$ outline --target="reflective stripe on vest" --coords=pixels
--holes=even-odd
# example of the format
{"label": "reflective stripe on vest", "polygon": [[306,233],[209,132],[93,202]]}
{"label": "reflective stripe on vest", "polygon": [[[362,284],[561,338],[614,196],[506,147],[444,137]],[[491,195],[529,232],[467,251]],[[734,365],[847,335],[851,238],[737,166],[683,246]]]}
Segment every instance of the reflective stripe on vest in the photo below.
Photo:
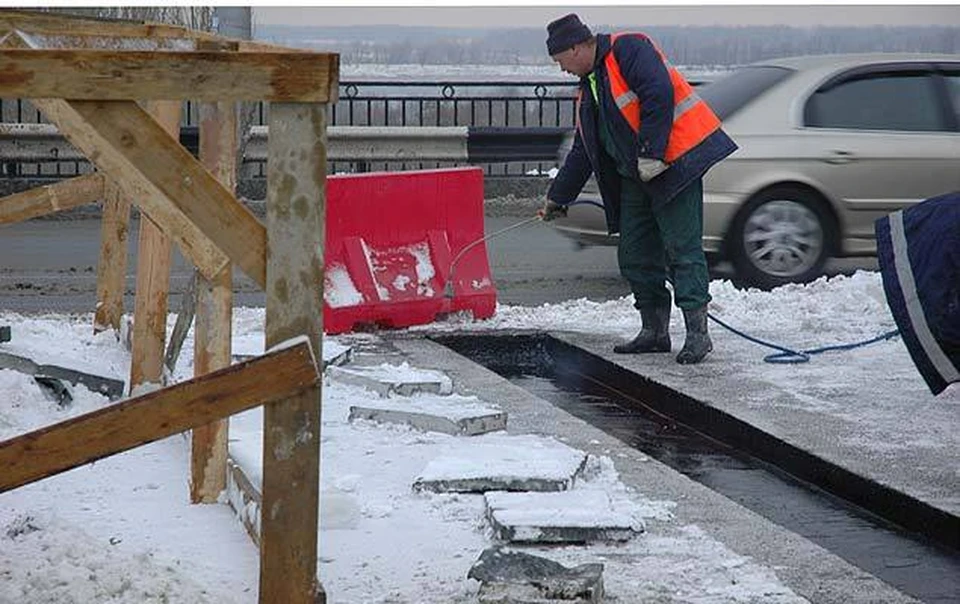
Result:
{"label": "reflective stripe on vest", "polygon": [[[674,105],[673,120],[664,159],[669,164],[699,144],[720,127],[720,121],[710,108],[697,94],[676,68],[671,65],[657,46],[653,45],[669,73],[674,94]],[[636,35],[653,42],[641,34],[627,34],[619,33],[611,35],[611,50],[607,54],[604,61],[608,76],[611,92],[622,115],[635,133],[639,132],[641,119],[641,104],[639,98],[630,88],[622,74],[612,47],[617,38],[623,35]]]}

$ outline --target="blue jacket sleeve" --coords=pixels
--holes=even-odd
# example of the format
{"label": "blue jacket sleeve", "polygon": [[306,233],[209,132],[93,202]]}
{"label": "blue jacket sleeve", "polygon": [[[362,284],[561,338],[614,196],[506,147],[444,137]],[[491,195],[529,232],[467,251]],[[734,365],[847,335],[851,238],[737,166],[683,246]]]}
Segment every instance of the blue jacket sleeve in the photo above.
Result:
{"label": "blue jacket sleeve", "polygon": [[592,167],[579,131],[576,131],[572,147],[557,175],[548,189],[547,198],[561,205],[565,205],[575,201],[592,172]]}
{"label": "blue jacket sleeve", "polygon": [[639,98],[641,114],[641,122],[637,143],[638,157],[649,158],[664,160],[670,132],[672,127],[674,100],[673,87],[667,67],[651,41],[645,37],[624,35],[617,38],[612,49],[620,66],[621,72],[631,90],[635,92]]}

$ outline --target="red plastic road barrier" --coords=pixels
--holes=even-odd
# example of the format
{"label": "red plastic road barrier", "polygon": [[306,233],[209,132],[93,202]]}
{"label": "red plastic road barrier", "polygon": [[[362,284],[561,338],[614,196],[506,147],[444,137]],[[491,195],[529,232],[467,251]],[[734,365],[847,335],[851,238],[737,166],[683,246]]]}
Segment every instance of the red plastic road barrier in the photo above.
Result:
{"label": "red plastic road barrier", "polygon": [[343,333],[367,325],[397,328],[432,322],[440,315],[469,310],[475,320],[493,316],[496,304],[496,291],[491,275],[484,243],[475,244],[456,261],[453,272],[452,298],[445,296],[452,260],[465,248],[484,236],[483,207],[483,174],[480,168],[449,169],[331,176],[327,180],[324,304],[324,332],[331,334]]}

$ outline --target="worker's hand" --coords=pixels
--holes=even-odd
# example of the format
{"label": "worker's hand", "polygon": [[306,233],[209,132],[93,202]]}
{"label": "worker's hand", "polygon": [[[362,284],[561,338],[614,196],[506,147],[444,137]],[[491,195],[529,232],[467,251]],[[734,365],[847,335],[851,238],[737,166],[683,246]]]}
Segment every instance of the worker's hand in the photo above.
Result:
{"label": "worker's hand", "polygon": [[565,216],[567,215],[567,206],[555,203],[551,200],[547,199],[542,208],[537,212],[541,219],[545,222],[551,221],[558,217]]}
{"label": "worker's hand", "polygon": [[669,168],[670,165],[658,159],[644,158],[640,157],[637,162],[637,167],[641,181],[648,182]]}

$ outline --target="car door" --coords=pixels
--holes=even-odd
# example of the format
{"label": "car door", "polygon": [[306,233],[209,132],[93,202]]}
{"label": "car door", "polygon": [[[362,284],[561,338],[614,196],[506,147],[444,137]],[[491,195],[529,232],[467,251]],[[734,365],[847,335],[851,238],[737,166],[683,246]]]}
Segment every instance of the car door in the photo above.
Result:
{"label": "car door", "polygon": [[932,64],[907,63],[876,65],[849,70],[826,81],[806,101],[803,113],[806,143],[815,147],[817,179],[839,207],[849,251],[856,251],[856,240],[872,240],[874,220],[890,212],[930,197],[960,189],[960,135],[955,114],[949,104],[943,75]]}

